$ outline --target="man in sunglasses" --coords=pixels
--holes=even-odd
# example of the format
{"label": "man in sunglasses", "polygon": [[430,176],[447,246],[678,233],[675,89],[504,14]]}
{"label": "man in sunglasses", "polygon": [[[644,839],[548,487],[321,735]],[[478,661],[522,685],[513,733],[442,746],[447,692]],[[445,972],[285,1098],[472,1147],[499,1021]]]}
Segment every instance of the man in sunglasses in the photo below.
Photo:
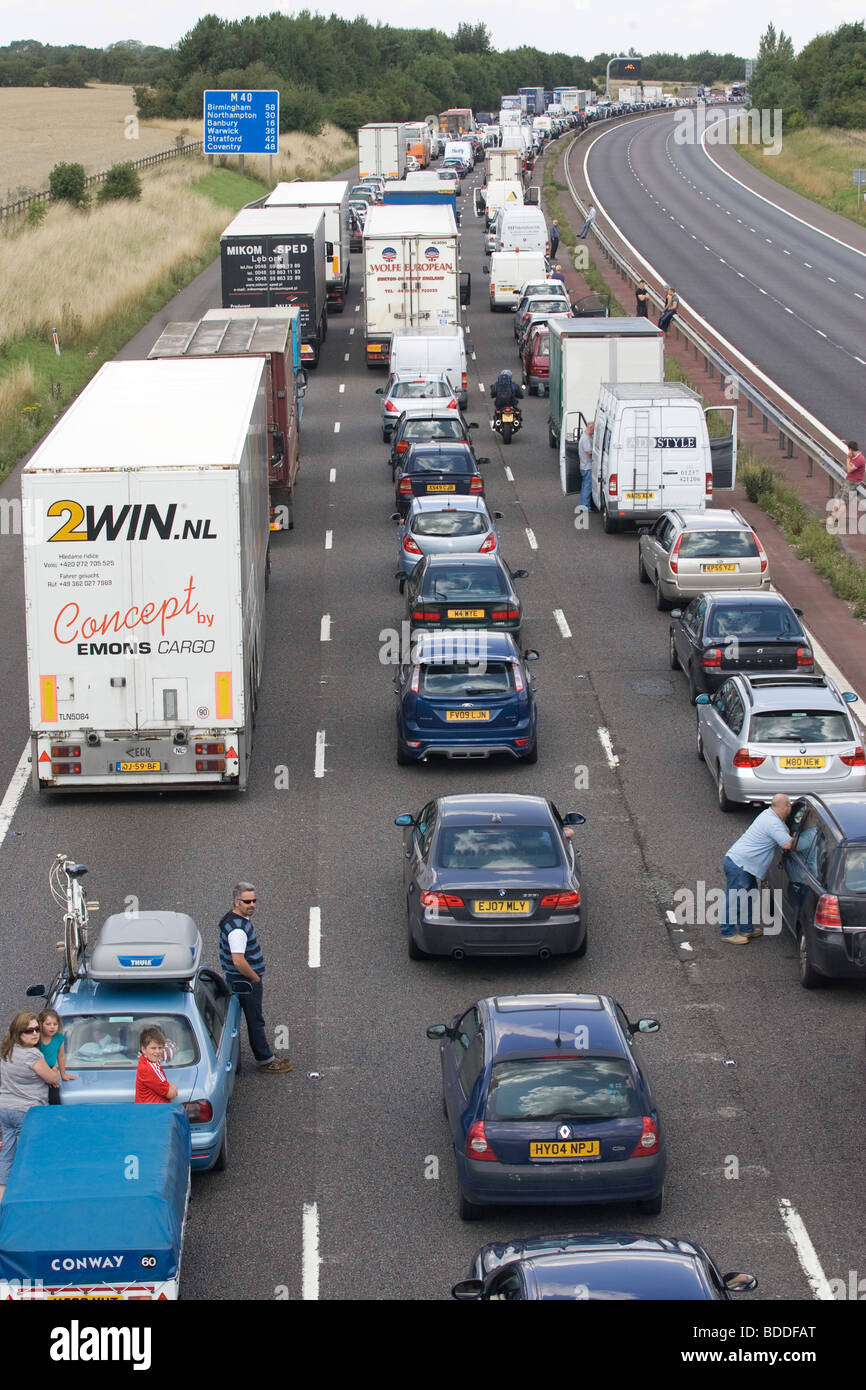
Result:
{"label": "man in sunglasses", "polygon": [[260,1071],[269,1074],[280,1074],[292,1071],[292,1063],[289,1059],[275,1056],[269,1044],[263,1016],[263,988],[262,979],[265,969],[264,956],[251,920],[257,901],[256,889],[252,884],[240,882],[233,889],[233,909],[226,913],[219,923],[219,944],[220,966],[230,987],[240,979],[247,981],[252,991],[239,994],[238,998],[246,1019],[250,1046]]}

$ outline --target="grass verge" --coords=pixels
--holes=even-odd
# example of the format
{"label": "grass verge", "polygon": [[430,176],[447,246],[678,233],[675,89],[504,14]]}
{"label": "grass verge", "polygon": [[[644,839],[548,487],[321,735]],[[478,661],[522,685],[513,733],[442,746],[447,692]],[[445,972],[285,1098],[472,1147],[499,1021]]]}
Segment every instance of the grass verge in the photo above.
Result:
{"label": "grass verge", "polygon": [[858,208],[857,190],[852,183],[852,169],[866,167],[866,132],[820,127],[810,127],[783,135],[780,152],[765,156],[763,146],[743,143],[736,145],[739,154],[756,168],[790,189],[862,226],[866,226],[866,202],[861,201]]}
{"label": "grass verge", "polygon": [[[556,160],[544,164],[543,190],[546,208],[550,219],[558,220],[561,244],[567,245],[573,265],[579,241],[569,222],[559,195],[564,194],[570,198],[568,187],[555,179]],[[615,317],[626,317],[626,310],[612,292],[603,276],[588,256],[588,247],[584,243],[579,249],[587,252],[587,264],[576,266],[591,292],[610,296],[610,316]]]}
{"label": "grass verge", "polygon": [[832,516],[822,517],[804,504],[793,486],[779,473],[769,465],[760,461],[747,446],[740,450],[738,475],[751,502],[757,505],[775,520],[800,558],[811,562],[816,572],[829,582],[834,594],[851,605],[853,615],[860,619],[866,618],[866,568],[842,548],[838,536],[827,527],[833,524]]}

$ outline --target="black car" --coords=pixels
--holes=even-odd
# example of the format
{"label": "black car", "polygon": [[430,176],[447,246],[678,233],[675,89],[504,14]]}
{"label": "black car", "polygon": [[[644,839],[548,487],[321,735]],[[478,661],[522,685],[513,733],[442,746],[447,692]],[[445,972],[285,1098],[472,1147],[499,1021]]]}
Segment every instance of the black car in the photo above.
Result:
{"label": "black car", "polygon": [[395,475],[396,503],[401,515],[406,515],[410,499],[414,496],[431,496],[484,495],[484,483],[478,471],[478,463],[469,443],[433,443],[412,444],[402,457]]}
{"label": "black car", "polygon": [[669,656],[671,669],[683,668],[688,680],[692,704],[700,693],[712,694],[733,672],[794,673],[811,674],[814,670],[814,656],[796,610],[779,594],[740,590],[729,590],[724,592],[698,594],[684,610],[673,609],[669,633]]}
{"label": "black car", "polygon": [[448,415],[433,411],[424,415],[410,415],[405,413],[400,416],[392,435],[389,459],[393,480],[400,461],[407,452],[411,444],[420,443],[454,442],[466,444],[475,459],[470,432],[478,428],[477,422],[468,423],[462,415],[452,412]]}
{"label": "black car", "polygon": [[526,570],[510,571],[498,554],[482,555],[435,554],[427,556],[419,562],[405,582],[406,612],[411,630],[424,630],[466,628],[510,631],[518,642],[522,618],[522,605],[512,583],[512,579],[528,577]]}
{"label": "black car", "polygon": [[394,820],[404,830],[403,879],[406,896],[409,957],[416,960],[439,954],[462,960],[467,955],[534,955],[546,960],[551,954],[585,955],[587,943],[585,910],[582,901],[572,827],[584,823],[584,817],[575,811],[562,817],[551,801],[543,797],[498,793],[443,796],[429,803],[415,816],[405,813]]}
{"label": "black car", "polygon": [[866,979],[866,793],[852,792],[821,796],[809,795],[796,800],[786,824],[795,844],[789,851],[777,850],[766,879],[768,888],[777,894],[773,901],[785,927],[797,941],[800,984],[807,989],[819,986],[828,978]]}

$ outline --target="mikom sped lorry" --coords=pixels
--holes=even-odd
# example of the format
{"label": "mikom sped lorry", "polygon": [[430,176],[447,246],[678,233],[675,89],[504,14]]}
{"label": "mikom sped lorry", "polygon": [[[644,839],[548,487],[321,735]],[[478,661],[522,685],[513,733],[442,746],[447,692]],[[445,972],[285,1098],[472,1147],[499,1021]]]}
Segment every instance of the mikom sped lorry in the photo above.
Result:
{"label": "mikom sped lorry", "polygon": [[264,650],[269,531],[266,365],[263,357],[187,358],[114,362],[104,365],[40,444],[22,471],[26,636],[33,779],[38,790],[242,788],[246,785]]}

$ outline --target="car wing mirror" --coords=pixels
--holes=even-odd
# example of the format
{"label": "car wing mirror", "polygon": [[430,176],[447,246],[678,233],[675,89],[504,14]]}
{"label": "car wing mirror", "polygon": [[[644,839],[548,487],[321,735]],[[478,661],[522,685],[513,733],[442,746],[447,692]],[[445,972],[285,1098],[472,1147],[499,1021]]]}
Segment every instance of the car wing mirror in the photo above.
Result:
{"label": "car wing mirror", "polygon": [[484,1281],[479,1279],[469,1279],[460,1281],[452,1286],[451,1294],[453,1299],[460,1301],[477,1301],[482,1299],[485,1286]]}
{"label": "car wing mirror", "polygon": [[793,610],[797,616],[803,616],[803,609],[795,607]]}
{"label": "car wing mirror", "polygon": [[676,608],[671,611],[670,617],[675,618],[682,618],[682,611],[680,608]]}
{"label": "car wing mirror", "polygon": [[446,1025],[442,1024],[427,1026],[426,1033],[427,1038],[433,1040],[440,1040],[448,1036],[449,1031]]}
{"label": "car wing mirror", "polygon": [[526,649],[523,654],[524,661],[535,661],[539,659],[539,652],[534,649]]}
{"label": "car wing mirror", "polygon": [[504,515],[501,511],[494,511],[492,515],[494,520],[499,520],[503,519]]}
{"label": "car wing mirror", "polygon": [[701,705],[705,706],[710,704],[710,699],[706,692],[698,695],[695,701],[695,705]]}
{"label": "car wing mirror", "polygon": [[410,814],[406,813],[402,813],[395,818],[394,825],[402,827],[415,826],[415,818]]}
{"label": "car wing mirror", "polygon": [[564,818],[563,822],[565,825],[574,826],[585,824],[586,820],[585,816],[577,812],[569,812]]}
{"label": "car wing mirror", "polygon": [[511,571],[511,577],[515,579],[524,579],[529,577],[529,572],[524,569],[520,569]]}
{"label": "car wing mirror", "polygon": [[478,422],[470,422],[468,425],[468,429],[478,429],[479,427]]}
{"label": "car wing mirror", "polygon": [[384,393],[384,388],[380,388],[382,387],[376,389],[375,393],[379,396],[383,395]]}
{"label": "car wing mirror", "polygon": [[45,986],[40,984],[28,986],[25,992],[26,997],[44,997],[48,994]]}
{"label": "car wing mirror", "polygon": [[856,703],[858,700],[858,696],[854,692],[846,691],[843,694],[843,700],[847,703]]}
{"label": "car wing mirror", "polygon": [[394,512],[389,515],[389,520],[394,522],[398,522],[402,519],[400,512]]}
{"label": "car wing mirror", "polygon": [[[741,1293],[754,1291],[758,1286],[758,1279],[750,1273],[728,1272],[722,1278],[723,1285],[728,1292]],[[462,1281],[468,1284],[475,1281]]]}
{"label": "car wing mirror", "polygon": [[657,1033],[660,1029],[661,1025],[659,1020],[654,1018],[641,1018],[636,1023],[631,1025],[632,1031],[647,1034]]}
{"label": "car wing mirror", "polygon": [[481,467],[490,463],[490,458],[486,456],[480,456],[476,458],[476,464]]}

